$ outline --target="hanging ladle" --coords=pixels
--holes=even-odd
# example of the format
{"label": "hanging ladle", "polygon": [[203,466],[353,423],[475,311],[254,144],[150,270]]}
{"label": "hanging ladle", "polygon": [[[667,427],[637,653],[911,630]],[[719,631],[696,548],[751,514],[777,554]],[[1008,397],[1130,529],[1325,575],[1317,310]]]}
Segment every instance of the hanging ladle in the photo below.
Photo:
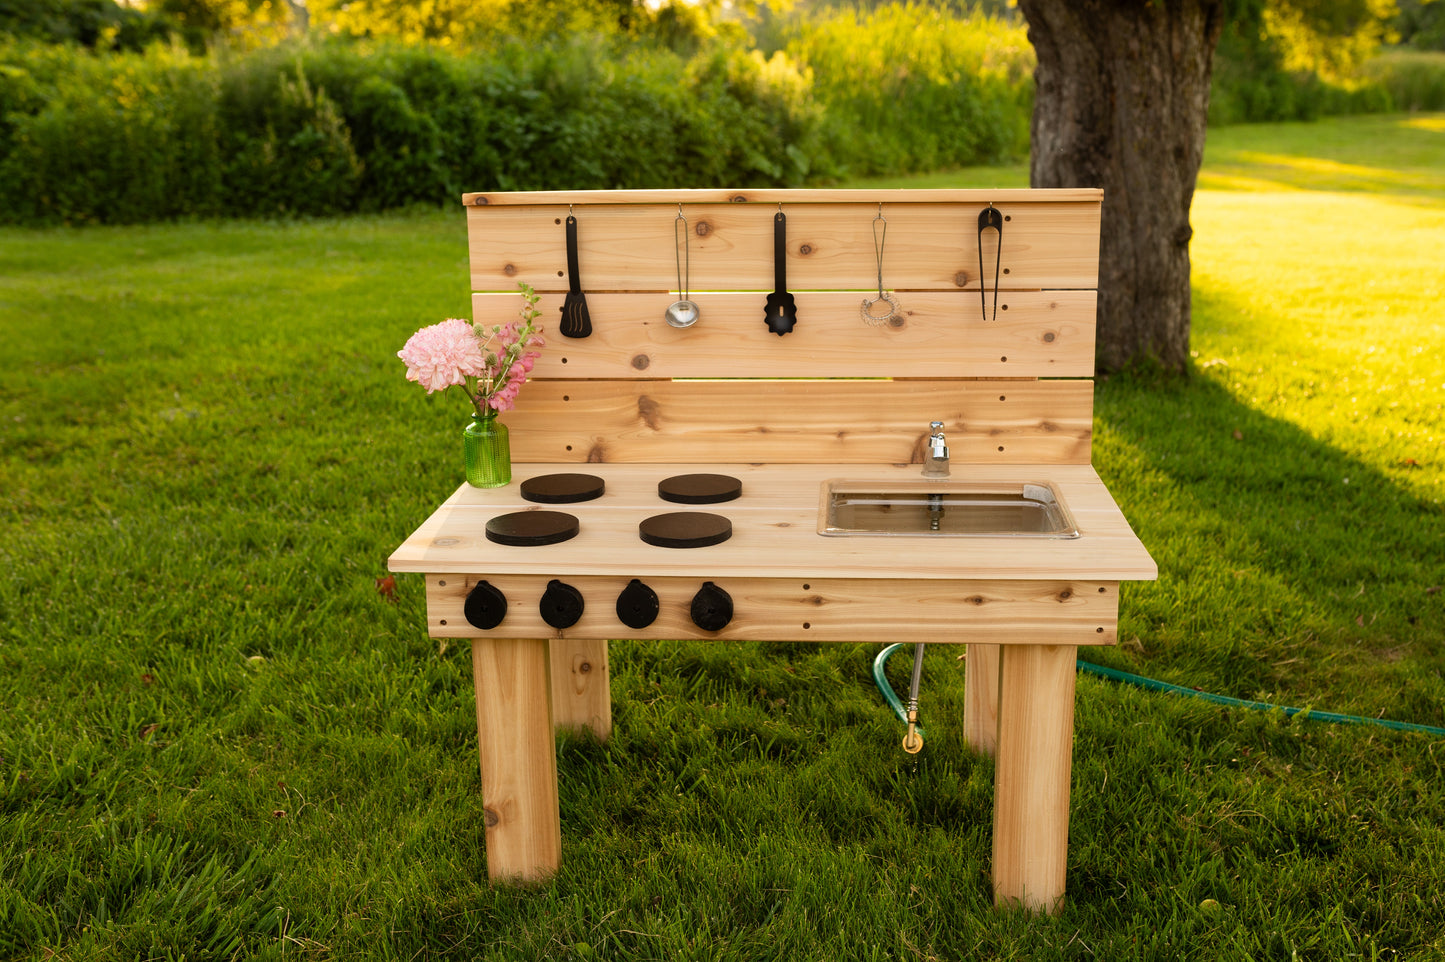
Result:
{"label": "hanging ladle", "polygon": [[[675,328],[688,328],[697,322],[700,313],[697,304],[689,300],[690,258],[688,224],[679,203],[678,213],[674,223],[675,233],[675,252],[677,261],[678,287],[681,298],[670,305],[665,312],[665,319],[668,325]],[[680,244],[677,238],[679,227],[682,235]]]}
{"label": "hanging ladle", "polygon": [[[865,322],[872,326],[881,326],[894,320],[899,314],[901,309],[897,300],[883,289],[882,272],[883,251],[886,238],[887,223],[880,202],[878,213],[873,222],[873,230],[877,263],[877,281],[878,293],[876,298],[863,298],[859,314]],[[882,300],[888,307],[887,312],[881,315],[873,313],[873,307]]]}

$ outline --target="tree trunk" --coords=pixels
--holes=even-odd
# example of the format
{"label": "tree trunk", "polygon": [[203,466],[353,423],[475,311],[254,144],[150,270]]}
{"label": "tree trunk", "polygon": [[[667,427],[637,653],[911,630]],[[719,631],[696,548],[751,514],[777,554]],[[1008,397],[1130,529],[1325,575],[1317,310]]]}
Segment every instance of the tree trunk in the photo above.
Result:
{"label": "tree trunk", "polygon": [[1137,360],[1153,360],[1168,370],[1184,372],[1189,352],[1190,303],[1189,210],[1202,157],[1213,53],[1223,25],[1223,0],[1019,0],[1037,56],[1035,105],[1032,118],[1031,183],[1034,187],[1103,187],[1097,345],[1097,369],[1114,372]]}

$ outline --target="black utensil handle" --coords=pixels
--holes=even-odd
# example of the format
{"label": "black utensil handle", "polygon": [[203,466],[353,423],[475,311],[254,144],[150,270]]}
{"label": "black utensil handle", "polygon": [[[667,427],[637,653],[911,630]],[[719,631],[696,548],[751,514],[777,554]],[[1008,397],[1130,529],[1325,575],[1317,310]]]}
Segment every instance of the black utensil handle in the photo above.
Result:
{"label": "black utensil handle", "polygon": [[571,293],[582,293],[579,274],[577,223],[576,217],[569,214],[566,220],[566,250],[568,263],[569,283],[569,289]]}
{"label": "black utensil handle", "polygon": [[774,233],[775,292],[786,292],[786,220],[784,212],[780,211],[775,216]]}
{"label": "black utensil handle", "polygon": [[994,287],[994,317],[996,321],[997,311],[999,270],[1001,262],[1003,215],[998,209],[990,206],[980,212],[978,219],[978,248],[979,252],[981,309],[984,320],[988,320],[983,253],[983,235],[985,230],[991,229],[995,230],[998,240],[996,255]]}

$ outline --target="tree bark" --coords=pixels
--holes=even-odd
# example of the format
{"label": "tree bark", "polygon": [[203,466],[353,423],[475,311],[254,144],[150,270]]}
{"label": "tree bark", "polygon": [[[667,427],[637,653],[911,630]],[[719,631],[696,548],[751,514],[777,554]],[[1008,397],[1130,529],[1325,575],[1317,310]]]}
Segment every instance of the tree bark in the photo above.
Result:
{"label": "tree bark", "polygon": [[1103,193],[1096,362],[1100,372],[1114,372],[1136,361],[1152,361],[1171,371],[1185,371],[1189,352],[1190,307],[1189,210],[1202,157],[1213,55],[1223,24],[1223,0],[1019,0],[1037,56],[1030,176],[1033,187],[1102,187]]}

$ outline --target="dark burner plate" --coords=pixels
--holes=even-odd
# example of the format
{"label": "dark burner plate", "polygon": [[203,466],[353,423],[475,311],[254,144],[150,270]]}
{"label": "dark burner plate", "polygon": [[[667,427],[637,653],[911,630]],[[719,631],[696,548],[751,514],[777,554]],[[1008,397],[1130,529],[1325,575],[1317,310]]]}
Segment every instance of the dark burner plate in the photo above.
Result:
{"label": "dark burner plate", "polygon": [[559,543],[570,539],[579,533],[579,522],[575,516],[562,512],[537,510],[510,513],[492,518],[486,523],[486,536],[488,540],[499,544],[515,546],[539,546]]}
{"label": "dark burner plate", "polygon": [[710,504],[721,503],[737,499],[743,493],[740,480],[726,475],[714,474],[690,474],[670,477],[658,483],[658,496],[665,501],[686,504]]}
{"label": "dark burner plate", "polygon": [[732,523],[724,516],[698,512],[675,512],[648,517],[639,524],[639,537],[646,543],[657,546],[673,548],[693,548],[710,546],[722,543],[730,538],[732,533]]}
{"label": "dark burner plate", "polygon": [[604,493],[605,483],[602,478],[588,474],[574,473],[560,473],[534,477],[520,483],[520,493],[524,499],[537,503],[556,504],[577,503],[596,499]]}

